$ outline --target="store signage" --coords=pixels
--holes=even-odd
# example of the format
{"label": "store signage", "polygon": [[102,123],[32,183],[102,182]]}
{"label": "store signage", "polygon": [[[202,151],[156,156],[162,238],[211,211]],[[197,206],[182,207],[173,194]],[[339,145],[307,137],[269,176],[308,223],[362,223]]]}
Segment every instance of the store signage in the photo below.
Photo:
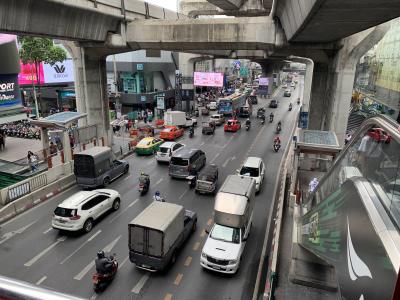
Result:
{"label": "store signage", "polygon": [[74,82],[74,74],[73,61],[70,59],[59,63],[55,63],[52,67],[50,64],[45,63],[43,64],[44,78],[45,83],[63,83]]}
{"label": "store signage", "polygon": [[156,97],[157,103],[157,109],[164,110],[165,110],[165,101],[164,96],[158,96]]}
{"label": "store signage", "polygon": [[194,72],[194,85],[197,86],[221,87],[223,86],[224,78],[224,77],[223,73],[203,72]]}
{"label": "store signage", "polygon": [[[18,75],[18,81],[20,85],[32,85],[32,83],[37,84],[38,84],[38,80],[37,75],[36,68],[35,64],[24,64],[20,61],[20,72]],[[43,65],[39,63],[39,69],[38,71],[40,79],[40,83],[43,84],[44,82],[44,76]]]}
{"label": "store signage", "polygon": [[269,84],[269,78],[265,77],[261,77],[260,79],[259,77],[259,85],[262,86],[268,86]]}
{"label": "store signage", "polygon": [[18,76],[19,75],[16,74],[12,75],[0,75],[0,110],[4,109],[8,109],[11,107],[18,106],[22,106],[22,103],[19,91],[18,80]]}
{"label": "store signage", "polygon": [[140,71],[144,70],[144,65],[142,64],[137,64],[136,67],[137,70]]}
{"label": "store signage", "polygon": [[141,102],[145,102],[147,100],[146,97],[147,96],[140,96],[140,98]]}

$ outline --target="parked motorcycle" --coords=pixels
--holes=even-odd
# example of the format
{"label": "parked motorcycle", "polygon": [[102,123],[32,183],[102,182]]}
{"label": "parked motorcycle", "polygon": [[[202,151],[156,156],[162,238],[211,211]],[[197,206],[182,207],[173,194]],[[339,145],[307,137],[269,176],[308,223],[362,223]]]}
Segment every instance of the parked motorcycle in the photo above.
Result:
{"label": "parked motorcycle", "polygon": [[111,259],[113,264],[112,267],[111,273],[107,274],[100,274],[96,272],[92,277],[93,286],[94,292],[99,293],[105,290],[107,286],[111,283],[115,276],[117,272],[118,268],[118,263],[115,258],[115,254],[110,256],[110,260]]}

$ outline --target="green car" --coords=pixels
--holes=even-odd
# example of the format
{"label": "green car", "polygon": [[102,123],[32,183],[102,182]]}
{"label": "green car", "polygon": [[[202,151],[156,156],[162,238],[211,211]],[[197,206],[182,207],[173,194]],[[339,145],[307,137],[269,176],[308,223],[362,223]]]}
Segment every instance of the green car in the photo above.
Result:
{"label": "green car", "polygon": [[156,153],[160,146],[164,141],[162,139],[151,137],[145,137],[147,138],[143,138],[136,146],[136,153],[139,155],[150,155]]}

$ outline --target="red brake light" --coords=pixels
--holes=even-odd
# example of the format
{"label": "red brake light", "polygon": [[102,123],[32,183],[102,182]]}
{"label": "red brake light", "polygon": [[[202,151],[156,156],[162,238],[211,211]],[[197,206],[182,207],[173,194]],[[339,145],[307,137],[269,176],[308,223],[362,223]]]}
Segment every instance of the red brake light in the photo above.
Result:
{"label": "red brake light", "polygon": [[78,220],[82,217],[80,215],[76,215],[69,218],[71,220]]}

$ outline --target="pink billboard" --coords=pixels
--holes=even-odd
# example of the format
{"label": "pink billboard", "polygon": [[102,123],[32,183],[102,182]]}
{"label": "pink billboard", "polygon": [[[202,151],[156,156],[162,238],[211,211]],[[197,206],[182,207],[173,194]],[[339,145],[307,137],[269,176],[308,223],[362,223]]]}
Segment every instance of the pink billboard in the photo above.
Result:
{"label": "pink billboard", "polygon": [[[36,77],[36,68],[34,64],[24,64],[20,61],[20,68],[21,68],[20,72],[18,76],[18,80],[20,85],[30,85],[32,84],[32,80],[33,78],[35,84],[39,83],[38,82],[38,79]],[[42,85],[45,81],[45,77],[44,76],[43,66],[41,63],[39,69],[40,82]]]}
{"label": "pink billboard", "polygon": [[222,87],[223,85],[223,73],[202,72],[194,72],[194,85],[197,86]]}

